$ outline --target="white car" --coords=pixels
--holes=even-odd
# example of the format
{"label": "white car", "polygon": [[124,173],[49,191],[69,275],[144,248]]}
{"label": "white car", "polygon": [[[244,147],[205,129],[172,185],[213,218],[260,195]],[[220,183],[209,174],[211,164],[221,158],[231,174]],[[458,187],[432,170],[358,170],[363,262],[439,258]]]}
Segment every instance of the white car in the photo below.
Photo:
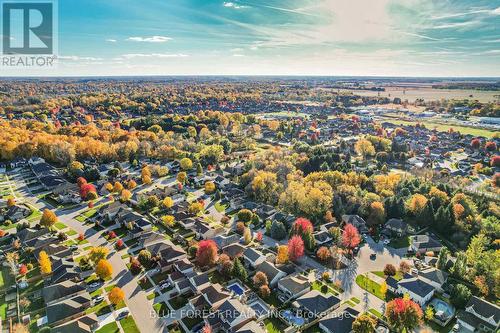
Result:
{"label": "white car", "polygon": [[168,282],[164,283],[160,285],[160,290],[162,290],[166,289],[170,287],[170,283]]}
{"label": "white car", "polygon": [[383,242],[384,245],[388,245],[390,243],[390,239],[385,239]]}

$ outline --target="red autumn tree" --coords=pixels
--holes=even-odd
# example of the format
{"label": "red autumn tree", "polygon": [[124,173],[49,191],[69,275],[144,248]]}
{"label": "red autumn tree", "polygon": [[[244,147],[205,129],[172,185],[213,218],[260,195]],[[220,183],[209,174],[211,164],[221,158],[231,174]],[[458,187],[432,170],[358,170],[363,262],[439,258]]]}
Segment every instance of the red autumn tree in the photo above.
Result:
{"label": "red autumn tree", "polygon": [[80,188],[80,195],[82,199],[87,199],[88,194],[91,192],[96,192],[96,189],[94,185],[93,184],[85,183],[87,184],[83,184]]}
{"label": "red autumn tree", "polygon": [[306,218],[297,218],[294,223],[291,230],[292,234],[302,236],[308,233],[312,233],[313,231],[313,226],[310,220]]}
{"label": "red autumn tree", "polygon": [[119,239],[118,241],[117,239],[116,246],[119,250],[120,249],[122,248],[124,244],[123,240]]}
{"label": "red autumn tree", "polygon": [[257,232],[257,233],[254,240],[258,242],[261,242],[263,238],[263,235],[261,231]]}
{"label": "red autumn tree", "polygon": [[491,166],[494,167],[500,167],[500,155],[496,155],[491,158]]}
{"label": "red autumn tree", "polygon": [[110,231],[108,234],[108,238],[111,239],[117,238],[116,237],[116,233],[114,231]]}
{"label": "red autumn tree", "polygon": [[474,149],[478,149],[480,147],[481,143],[480,139],[476,138],[475,138],[471,140],[471,147]]}
{"label": "red autumn tree", "polygon": [[485,149],[489,151],[495,151],[497,150],[497,146],[495,142],[493,141],[487,141],[485,145]]}
{"label": "red autumn tree", "polygon": [[28,270],[27,266],[24,264],[22,264],[19,269],[19,274],[23,276],[27,274]]}
{"label": "red autumn tree", "polygon": [[325,261],[331,257],[331,255],[330,251],[327,247],[323,246],[319,248],[317,252],[317,256],[320,260]]}
{"label": "red autumn tree", "polygon": [[87,180],[85,178],[81,177],[80,176],[77,180],[77,184],[79,188],[80,186],[80,189],[83,185],[87,184]]}
{"label": "red autumn tree", "polygon": [[385,315],[389,324],[391,328],[399,332],[412,332],[415,328],[419,327],[422,322],[423,314],[422,310],[418,304],[408,298],[397,298],[387,303]]}
{"label": "red autumn tree", "polygon": [[215,264],[217,260],[217,248],[216,243],[212,240],[204,240],[199,242],[198,247],[196,254],[196,259],[200,267],[211,266]]}
{"label": "red autumn tree", "polygon": [[85,237],[83,233],[81,233],[79,234],[77,239],[80,241],[82,241],[86,238]]}
{"label": "red autumn tree", "polygon": [[357,246],[359,245],[361,239],[358,231],[356,227],[351,224],[346,224],[343,231],[342,238],[342,244],[347,248],[352,249]]}
{"label": "red autumn tree", "polygon": [[293,261],[295,261],[302,257],[304,254],[304,243],[301,237],[297,235],[294,235],[289,239],[288,244],[288,251],[289,259]]}

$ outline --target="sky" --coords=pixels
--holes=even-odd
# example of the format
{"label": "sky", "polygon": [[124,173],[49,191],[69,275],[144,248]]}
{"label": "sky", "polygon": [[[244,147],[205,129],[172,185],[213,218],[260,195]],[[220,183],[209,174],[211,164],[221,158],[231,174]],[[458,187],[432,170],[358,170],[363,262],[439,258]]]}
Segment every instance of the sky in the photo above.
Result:
{"label": "sky", "polygon": [[220,1],[216,0],[58,0],[58,67],[39,71],[0,68],[0,76],[15,75],[61,75],[74,76],[97,75],[286,75],[435,76],[500,76],[500,0],[247,0]]}

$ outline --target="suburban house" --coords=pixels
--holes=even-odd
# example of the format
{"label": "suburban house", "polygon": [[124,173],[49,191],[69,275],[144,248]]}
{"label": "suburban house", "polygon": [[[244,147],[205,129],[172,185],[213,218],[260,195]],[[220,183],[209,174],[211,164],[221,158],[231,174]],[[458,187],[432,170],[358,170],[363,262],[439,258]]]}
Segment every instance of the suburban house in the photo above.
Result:
{"label": "suburban house", "polygon": [[434,286],[417,277],[412,277],[403,279],[398,282],[398,288],[396,292],[401,295],[408,294],[412,300],[416,302],[422,306],[426,304],[433,297],[435,290]]}
{"label": "suburban house", "polygon": [[233,332],[244,326],[246,324],[254,320],[256,317],[254,310],[247,305],[242,303],[236,299],[231,298],[226,300],[216,309],[214,316],[218,319],[216,323],[212,327],[215,331],[220,330],[227,332]]}
{"label": "suburban house", "polygon": [[432,251],[437,253],[441,250],[442,246],[440,242],[434,238],[429,235],[417,235],[409,237],[411,242],[410,249],[416,253],[424,254],[424,253]]}
{"label": "suburban house", "polygon": [[359,233],[364,234],[368,233],[368,227],[367,229],[365,220],[358,215],[342,215],[342,220],[343,224],[351,224],[356,227]]}
{"label": "suburban house", "polygon": [[219,249],[221,249],[225,248],[225,247],[235,243],[238,243],[240,236],[236,234],[231,234],[229,235],[225,234],[221,234],[214,237],[213,240],[217,245]]}
{"label": "suburban house", "polygon": [[319,327],[323,333],[348,333],[352,332],[352,325],[356,318],[359,314],[359,312],[347,306],[345,309],[343,305],[342,309],[340,308],[332,315],[328,314],[319,321]]}
{"label": "suburban house", "polygon": [[235,331],[235,333],[266,333],[266,330],[259,325],[256,321],[252,320],[244,325],[242,327]]}
{"label": "suburban house", "polygon": [[225,290],[224,289],[219,283],[215,283],[217,284],[211,284],[202,290],[200,291],[206,302],[209,306],[215,308],[219,306],[225,300],[231,297],[231,293]]}
{"label": "suburban house", "polygon": [[98,321],[97,317],[95,313],[92,313],[85,316],[53,328],[51,331],[59,333],[90,333],[95,331],[98,327]]}
{"label": "suburban house", "polygon": [[385,223],[384,228],[382,231],[383,234],[389,237],[393,235],[400,237],[407,235],[408,231],[408,224],[402,220],[400,219],[391,218]]}
{"label": "suburban house", "polygon": [[310,290],[310,291],[299,297],[292,303],[293,307],[299,310],[303,311],[308,314],[305,317],[312,319],[313,318],[321,318],[327,313],[339,307],[341,300],[332,294],[330,293],[324,294],[317,290]]}
{"label": "suburban house", "polygon": [[440,292],[443,292],[443,286],[446,282],[448,277],[448,273],[433,267],[429,267],[421,270],[418,273],[420,279],[431,285],[437,290]]}
{"label": "suburban house", "polygon": [[319,246],[326,244],[333,240],[333,239],[328,231],[321,231],[314,233],[313,236],[315,240],[316,245]]}
{"label": "suburban house", "polygon": [[310,290],[310,284],[309,280],[305,277],[301,275],[294,275],[292,276],[288,276],[283,278],[278,281],[278,289],[280,294],[280,298],[283,301],[287,301],[291,299],[294,299],[303,295]]}
{"label": "suburban house", "polygon": [[222,250],[223,253],[228,255],[231,259],[233,259],[242,255],[246,249],[246,247],[238,243],[234,243],[224,247]]}
{"label": "suburban house", "polygon": [[49,306],[60,301],[73,297],[73,296],[86,293],[86,284],[77,283],[67,280],[60,283],[49,285],[44,287],[42,291],[42,295],[45,302],[46,306]]}
{"label": "suburban house", "polygon": [[263,262],[266,261],[266,257],[260,252],[252,248],[248,248],[243,252],[243,256],[244,260],[246,266],[251,266],[249,267],[255,268]]}
{"label": "suburban house", "polygon": [[256,271],[260,271],[266,274],[270,288],[275,287],[279,280],[287,275],[286,273],[280,270],[272,263],[268,261],[263,261],[263,262],[256,266]]}
{"label": "suburban house", "polygon": [[47,316],[47,324],[54,326],[60,325],[74,319],[81,317],[85,314],[85,310],[91,307],[91,298],[89,292],[85,293],[79,294],[71,298],[60,301],[51,305],[47,306],[46,310]]}
{"label": "suburban house", "polygon": [[9,220],[12,222],[17,222],[27,217],[31,214],[31,210],[27,207],[23,205],[13,205],[13,206],[3,209],[2,213],[0,215],[0,222],[4,221]]}
{"label": "suburban house", "polygon": [[459,312],[457,316],[457,323],[461,326],[472,332],[497,332],[500,328],[500,308],[499,306],[484,300],[475,296],[472,296],[465,308],[465,310]]}

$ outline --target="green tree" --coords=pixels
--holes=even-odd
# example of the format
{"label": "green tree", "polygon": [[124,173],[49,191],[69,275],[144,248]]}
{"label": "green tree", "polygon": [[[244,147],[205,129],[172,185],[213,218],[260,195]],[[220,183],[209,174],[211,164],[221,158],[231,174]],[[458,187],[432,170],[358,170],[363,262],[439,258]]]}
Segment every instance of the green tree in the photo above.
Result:
{"label": "green tree", "polygon": [[443,270],[445,270],[448,259],[449,251],[446,247],[443,247],[440,251],[438,256],[437,263],[436,265],[438,269]]}
{"label": "green tree", "polygon": [[452,287],[451,297],[450,300],[452,304],[456,307],[460,309],[463,309],[468,302],[472,296],[470,289],[466,286],[462,284],[457,284]]}
{"label": "green tree", "polygon": [[270,231],[270,235],[273,239],[280,240],[284,239],[286,236],[286,231],[285,227],[283,223],[279,221],[273,221]]}
{"label": "green tree", "polygon": [[241,262],[239,258],[235,258],[233,264],[232,272],[232,276],[238,278],[242,281],[246,281],[248,276],[248,274],[245,268]]}
{"label": "green tree", "polygon": [[363,314],[358,317],[355,320],[352,325],[352,329],[354,333],[374,333],[376,328],[377,322],[373,317],[367,314]]}

